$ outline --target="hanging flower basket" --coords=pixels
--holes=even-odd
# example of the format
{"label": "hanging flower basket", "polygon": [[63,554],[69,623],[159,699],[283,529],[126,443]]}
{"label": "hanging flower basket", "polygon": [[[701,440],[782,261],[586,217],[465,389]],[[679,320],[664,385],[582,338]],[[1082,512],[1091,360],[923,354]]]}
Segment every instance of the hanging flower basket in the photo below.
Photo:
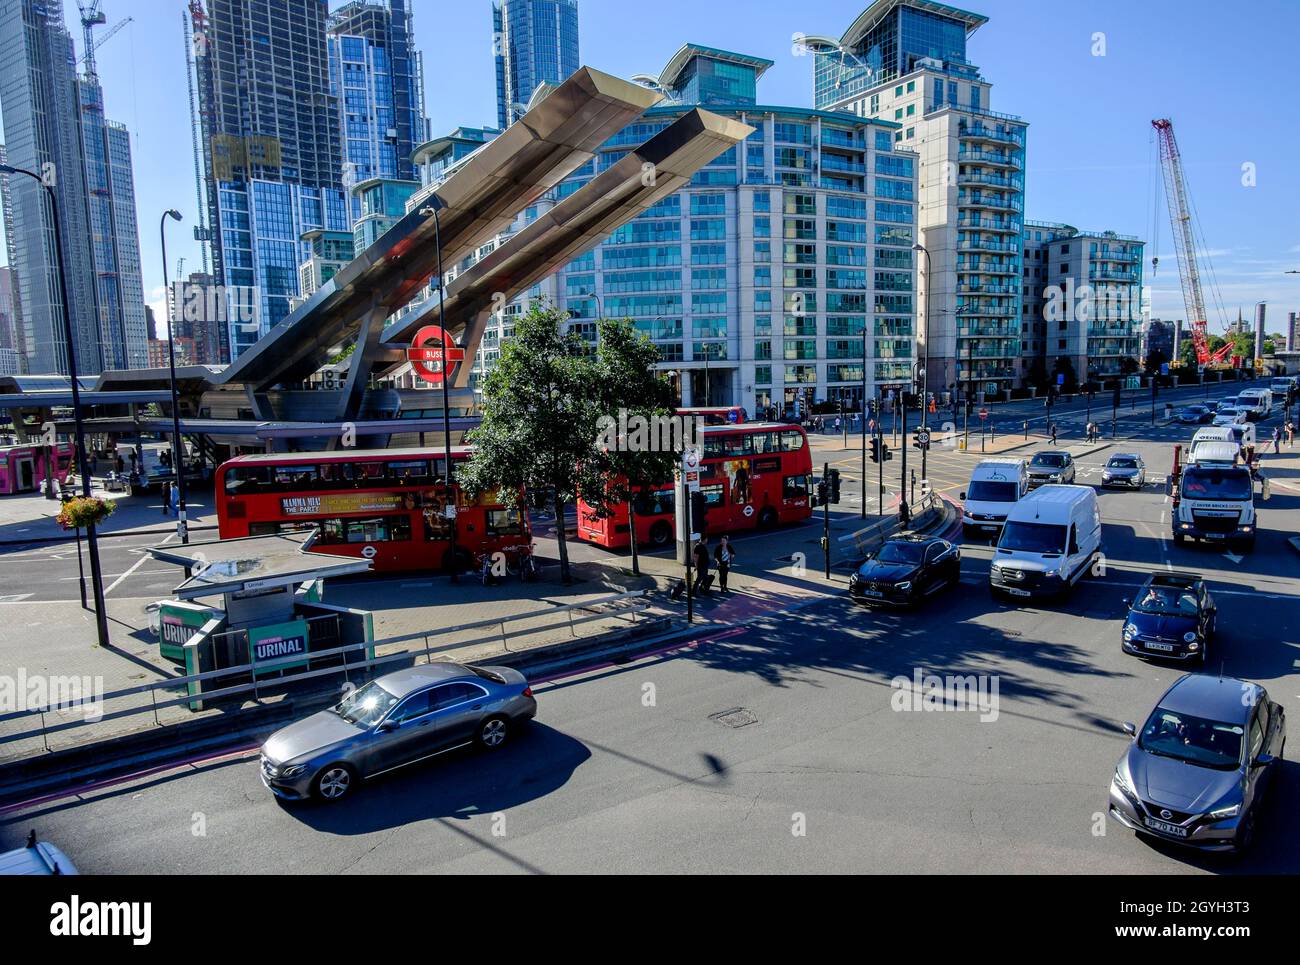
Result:
{"label": "hanging flower basket", "polygon": [[115,502],[97,497],[75,497],[65,502],[55,521],[65,530],[69,530],[97,525],[115,511]]}

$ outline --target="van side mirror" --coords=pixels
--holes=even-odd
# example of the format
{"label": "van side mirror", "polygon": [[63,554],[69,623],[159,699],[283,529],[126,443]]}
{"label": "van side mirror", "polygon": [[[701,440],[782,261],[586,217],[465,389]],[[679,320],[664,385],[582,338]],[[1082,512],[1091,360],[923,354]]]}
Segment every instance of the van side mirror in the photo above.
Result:
{"label": "van side mirror", "polygon": [[959,493],[959,498],[964,501],[966,500],[967,496],[966,490]]}

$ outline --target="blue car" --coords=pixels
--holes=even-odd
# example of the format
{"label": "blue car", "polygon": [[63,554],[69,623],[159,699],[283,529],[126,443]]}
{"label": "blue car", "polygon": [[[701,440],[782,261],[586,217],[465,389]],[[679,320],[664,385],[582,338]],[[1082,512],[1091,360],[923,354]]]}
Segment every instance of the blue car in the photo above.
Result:
{"label": "blue car", "polygon": [[1164,572],[1154,574],[1147,580],[1131,603],[1121,634],[1121,645],[1124,652],[1138,656],[1205,663],[1210,643],[1215,634],[1217,620],[1215,604],[1202,579],[1194,574]]}

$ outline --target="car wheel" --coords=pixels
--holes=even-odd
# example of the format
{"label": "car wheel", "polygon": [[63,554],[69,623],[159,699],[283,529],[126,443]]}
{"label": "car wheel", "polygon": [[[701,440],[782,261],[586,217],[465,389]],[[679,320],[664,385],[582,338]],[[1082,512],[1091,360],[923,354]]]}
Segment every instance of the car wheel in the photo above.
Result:
{"label": "car wheel", "polygon": [[771,507],[766,507],[759,512],[758,521],[758,528],[765,530],[769,530],[776,527],[778,520],[777,512]]}
{"label": "car wheel", "polygon": [[490,750],[498,749],[505,744],[509,735],[509,723],[505,717],[491,717],[480,725],[476,735],[476,741],[480,747]]}
{"label": "car wheel", "polygon": [[341,800],[350,794],[356,782],[356,772],[349,764],[335,763],[324,767],[314,780],[314,796],[331,803]]}
{"label": "car wheel", "polygon": [[651,528],[649,534],[649,540],[651,545],[657,547],[661,547],[667,544],[670,540],[672,536],[672,528],[666,521],[660,520],[655,523]]}

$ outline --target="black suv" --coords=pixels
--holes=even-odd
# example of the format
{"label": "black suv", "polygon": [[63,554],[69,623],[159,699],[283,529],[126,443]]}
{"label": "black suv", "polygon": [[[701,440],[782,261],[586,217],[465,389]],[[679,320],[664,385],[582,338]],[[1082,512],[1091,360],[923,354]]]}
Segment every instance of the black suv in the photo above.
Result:
{"label": "black suv", "polygon": [[1029,487],[1032,489],[1045,484],[1074,484],[1076,476],[1075,462],[1069,452],[1058,450],[1050,450],[1035,454],[1027,467]]}
{"label": "black suv", "polygon": [[945,587],[954,588],[960,581],[960,548],[939,537],[909,533],[886,540],[850,577],[849,586],[852,599],[856,602],[880,605],[911,605]]}
{"label": "black suv", "polygon": [[1202,579],[1194,574],[1166,572],[1152,575],[1145,583],[1132,601],[1126,601],[1130,609],[1122,630],[1122,650],[1133,655],[1206,663],[1209,644],[1216,631],[1216,606]]}

